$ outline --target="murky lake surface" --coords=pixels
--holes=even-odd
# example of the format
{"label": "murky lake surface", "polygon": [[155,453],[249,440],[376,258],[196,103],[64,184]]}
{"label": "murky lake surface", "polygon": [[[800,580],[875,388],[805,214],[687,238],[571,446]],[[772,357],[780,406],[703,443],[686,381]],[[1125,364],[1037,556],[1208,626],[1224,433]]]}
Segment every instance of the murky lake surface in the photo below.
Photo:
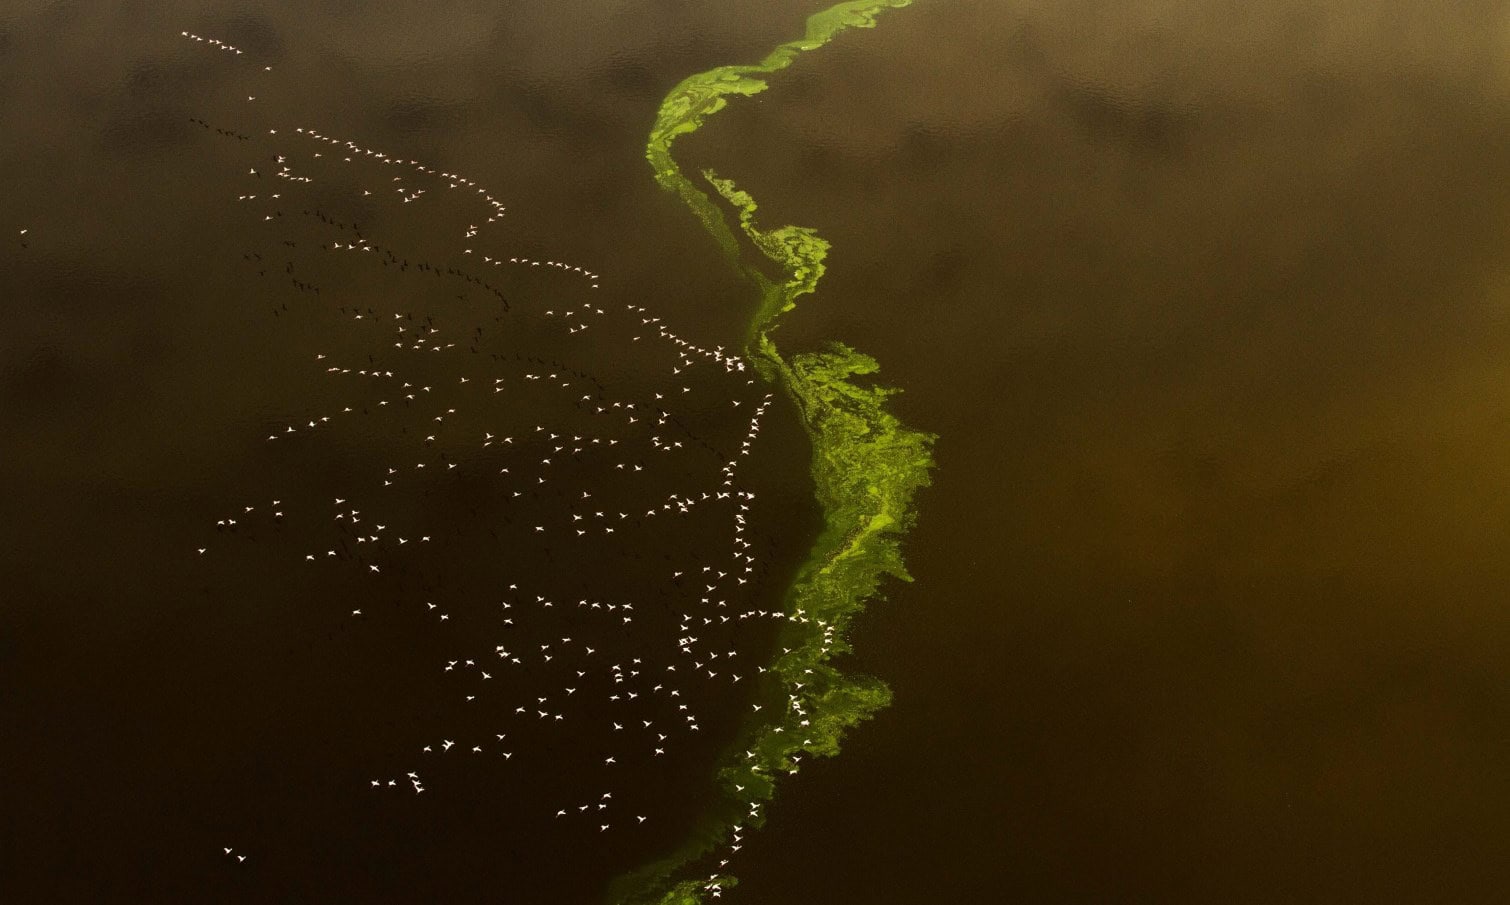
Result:
{"label": "murky lake surface", "polygon": [[[769,389],[729,366],[752,303],[683,206],[656,188],[642,153],[659,99],[688,73],[758,59],[815,9],[801,4],[307,4],[28,4],[0,12],[0,394],[5,486],[0,878],[26,902],[590,902],[612,876],[676,846],[710,795],[706,776],[749,704],[740,682],[772,648],[780,594],[818,530],[802,429],[780,397],[764,411],[749,457],[736,456]],[[906,423],[938,434],[937,469],[906,550],[916,584],[894,588],[857,625],[855,667],[890,683],[896,704],[851,734],[843,754],[783,781],[766,828],[746,841],[729,898],[746,901],[1493,901],[1510,832],[1510,488],[1503,462],[1510,445],[1510,11],[1502,4],[938,3],[896,10],[810,54],[677,146],[688,170],[709,165],[759,198],[763,222],[811,225],[833,244],[827,277],[779,331],[788,348],[840,339],[876,356]],[[750,510],[718,497],[731,456]],[[731,575],[700,591],[704,565]]]}

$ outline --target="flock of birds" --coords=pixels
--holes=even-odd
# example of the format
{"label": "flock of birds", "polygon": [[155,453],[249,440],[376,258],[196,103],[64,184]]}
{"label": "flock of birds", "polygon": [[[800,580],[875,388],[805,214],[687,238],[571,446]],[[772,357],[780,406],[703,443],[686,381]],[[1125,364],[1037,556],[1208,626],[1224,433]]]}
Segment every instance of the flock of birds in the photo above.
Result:
{"label": "flock of birds", "polygon": [[[351,488],[317,498],[280,492],[238,502],[217,515],[189,555],[207,563],[271,532],[285,539],[287,566],[386,589],[338,604],[352,623],[401,618],[451,651],[433,664],[434,693],[465,709],[453,728],[413,739],[392,775],[352,775],[353,788],[418,796],[431,792],[423,773],[459,758],[494,770],[548,770],[560,764],[596,780],[533,816],[602,835],[654,823],[653,800],[626,783],[624,771],[665,757],[701,730],[699,714],[748,692],[782,620],[807,618],[759,606],[772,566],[754,522],[757,494],[742,477],[774,399],[740,355],[691,341],[635,300],[609,300],[594,269],[530,252],[522,241],[484,235],[508,210],[497,195],[467,176],[305,126],[286,129],[265,121],[219,125],[195,116],[193,122],[232,142],[217,150],[247,164],[227,196],[260,244],[242,253],[242,265],[264,281],[272,315],[318,325],[334,319],[341,330],[304,360],[327,405],[268,424],[264,442],[281,463],[347,443],[365,450]],[[407,246],[395,217],[419,217],[428,242],[457,208],[476,207],[446,247],[420,253]],[[490,577],[486,593],[405,580],[449,557]],[[238,58],[244,51],[220,40],[183,31],[183,38]],[[465,523],[437,521],[437,512],[469,507],[476,517]],[[243,95],[258,120],[268,105],[255,88]],[[719,868],[743,845],[737,826]],[[248,854],[222,847],[241,864]]]}

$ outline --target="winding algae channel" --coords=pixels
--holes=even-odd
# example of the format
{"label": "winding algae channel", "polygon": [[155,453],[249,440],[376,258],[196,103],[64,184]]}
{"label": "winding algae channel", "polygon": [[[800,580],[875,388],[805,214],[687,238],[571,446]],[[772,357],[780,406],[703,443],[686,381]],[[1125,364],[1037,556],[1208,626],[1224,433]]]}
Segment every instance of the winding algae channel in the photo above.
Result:
{"label": "winding algae channel", "polygon": [[[762,230],[756,223],[756,200],[710,170],[701,171],[703,186],[685,175],[671,153],[676,137],[693,132],[725,106],[729,95],[754,95],[768,86],[760,77],[786,68],[803,52],[817,49],[845,29],[873,27],[882,10],[910,5],[911,0],[851,0],[810,16],[803,37],[780,45],[757,64],[722,66],[684,79],[664,99],[648,141],[647,156],[659,185],[681,198],[753,288],[759,301],[745,340],[746,353],[764,378],[778,384],[797,408],[813,449],[812,472],[825,526],[785,597],[786,627],[778,643],[785,652],[766,667],[759,692],[760,709],[723,758],[718,774],[719,799],[680,850],[616,880],[609,899],[628,905],[695,905],[738,881],[718,868],[702,874],[703,864],[716,864],[740,844],[741,834],[760,825],[778,774],[796,772],[803,757],[836,755],[843,732],[889,704],[890,690],[877,678],[844,674],[828,662],[848,650],[846,630],[887,576],[909,581],[898,544],[913,520],[913,495],[929,482],[934,436],[903,427],[886,409],[886,399],[898,390],[871,385],[866,379],[879,369],[876,360],[838,342],[821,351],[783,355],[772,336],[780,317],[819,284],[830,245],[812,229],[791,225]],[[725,211],[735,214],[740,234],[780,273],[774,278],[747,257]]]}

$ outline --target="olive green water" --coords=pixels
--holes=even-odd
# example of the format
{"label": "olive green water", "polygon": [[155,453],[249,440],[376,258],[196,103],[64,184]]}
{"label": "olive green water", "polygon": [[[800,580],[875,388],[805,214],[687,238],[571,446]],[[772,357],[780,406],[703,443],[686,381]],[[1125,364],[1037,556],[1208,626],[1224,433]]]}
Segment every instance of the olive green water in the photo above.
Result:
{"label": "olive green water", "polygon": [[[738,876],[717,899],[750,902],[1495,902],[1510,885],[1503,852],[1509,832],[1510,495],[1501,476],[1510,437],[1510,179],[1510,15],[1503,4],[917,1],[802,52],[672,145],[682,178],[719,213],[721,240],[645,162],[661,105],[690,74],[755,63],[802,34],[821,3],[454,3],[437,4],[16,3],[0,11],[0,354],[0,462],[11,507],[0,525],[1,876],[10,895],[35,902],[597,902],[638,867],[715,843],[692,877]],[[884,411],[937,442],[904,549],[910,582],[887,580],[828,666],[889,688],[889,705],[844,733],[839,757],[798,756],[727,866],[720,764],[739,753],[761,693],[700,714],[707,737],[670,775],[643,773],[654,817],[636,833],[573,834],[534,822],[530,773],[448,767],[413,801],[361,798],[341,784],[407,738],[409,717],[450,718],[416,690],[440,654],[417,632],[344,632],[316,594],[249,554],[246,569],[219,578],[180,567],[204,520],[260,474],[295,475],[312,496],[376,462],[355,442],[317,459],[269,463],[256,441],[265,422],[322,402],[299,367],[329,337],[274,313],[239,257],[248,250],[224,192],[237,152],[187,117],[241,112],[240,81],[176,37],[183,28],[223,36],[275,66],[255,108],[475,176],[506,202],[520,253],[590,263],[619,291],[707,347],[754,348],[792,275],[772,235],[822,239],[822,277],[768,333],[789,373],[751,464],[775,510],[769,558],[785,590],[824,536],[809,428],[828,409],[797,404],[815,386],[894,386],[904,393],[846,401],[842,413]],[[458,557],[445,574],[484,590],[509,559],[469,572]],[[477,495],[435,499],[437,515],[470,520]],[[373,228],[394,245],[427,240],[373,212]],[[577,367],[610,377],[635,361],[605,355]],[[220,845],[251,849],[251,870],[228,871]],[[359,282],[378,301],[391,284]]]}

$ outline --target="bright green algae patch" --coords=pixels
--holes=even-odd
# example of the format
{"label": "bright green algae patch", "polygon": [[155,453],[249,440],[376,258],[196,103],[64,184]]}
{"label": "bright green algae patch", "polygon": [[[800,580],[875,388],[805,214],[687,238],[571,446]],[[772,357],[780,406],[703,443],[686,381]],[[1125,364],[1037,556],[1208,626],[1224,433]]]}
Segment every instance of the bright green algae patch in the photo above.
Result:
{"label": "bright green algae patch", "polygon": [[740,246],[716,203],[683,176],[671,153],[672,144],[678,136],[698,130],[706,118],[727,106],[726,95],[752,95],[767,89],[767,82],[755,76],[773,73],[789,66],[800,52],[819,48],[845,28],[874,27],[876,16],[886,8],[908,6],[912,0],[850,0],[808,17],[803,38],[781,44],[757,64],[724,66],[689,76],[671,90],[662,103],[647,143],[647,156],[662,187],[678,194],[715,238],[732,261],[739,261]]}
{"label": "bright green algae patch", "polygon": [[[758,76],[786,68],[800,52],[817,49],[845,28],[872,27],[881,10],[909,5],[911,0],[854,0],[810,16],[803,39],[782,44],[757,65],[719,67],[687,78],[664,100],[646,148],[661,187],[678,195],[701,221],[730,261],[756,288],[760,300],[746,339],[746,353],[765,377],[777,382],[797,407],[813,448],[812,473],[826,524],[787,595],[785,627],[779,642],[784,653],[764,670],[758,715],[725,757],[718,776],[722,796],[685,845],[667,857],[619,879],[611,891],[613,900],[646,905],[699,905],[707,893],[734,885],[735,877],[716,872],[698,879],[682,876],[697,861],[763,821],[762,804],[773,796],[775,774],[796,771],[804,755],[836,755],[844,731],[890,703],[890,692],[879,679],[842,674],[828,661],[849,650],[845,631],[887,575],[909,581],[898,543],[913,521],[913,496],[930,479],[932,435],[905,428],[885,407],[894,390],[858,382],[879,370],[876,360],[837,342],[825,351],[783,356],[771,336],[781,314],[793,308],[798,297],[816,291],[830,247],[813,229],[789,225],[762,231],[756,223],[757,202],[733,183],[705,170],[702,176],[737,217],[739,234],[731,228],[722,205],[684,174],[670,153],[675,137],[694,131],[726,104],[726,95],[751,95],[768,87]],[[781,274],[774,279],[754,264],[745,262],[741,233]]]}

